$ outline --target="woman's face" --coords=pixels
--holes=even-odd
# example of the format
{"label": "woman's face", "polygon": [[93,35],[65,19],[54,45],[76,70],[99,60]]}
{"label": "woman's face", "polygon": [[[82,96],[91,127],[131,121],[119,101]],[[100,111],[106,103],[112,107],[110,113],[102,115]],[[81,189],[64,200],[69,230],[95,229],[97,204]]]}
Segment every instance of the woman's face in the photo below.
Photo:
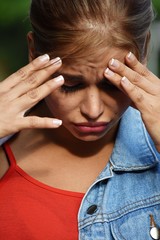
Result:
{"label": "woman's face", "polygon": [[46,98],[47,105],[53,116],[63,121],[63,126],[77,138],[86,141],[94,141],[99,139],[106,135],[114,126],[116,126],[120,118],[124,112],[131,103],[131,100],[127,96],[108,81],[104,76],[104,71],[107,67],[108,63],[111,58],[116,58],[124,62],[124,58],[127,53],[127,51],[111,48],[97,51],[95,55],[91,58],[87,57],[72,60],[69,64],[64,62],[58,73],[64,75],[65,82],[63,86],[55,91]]}

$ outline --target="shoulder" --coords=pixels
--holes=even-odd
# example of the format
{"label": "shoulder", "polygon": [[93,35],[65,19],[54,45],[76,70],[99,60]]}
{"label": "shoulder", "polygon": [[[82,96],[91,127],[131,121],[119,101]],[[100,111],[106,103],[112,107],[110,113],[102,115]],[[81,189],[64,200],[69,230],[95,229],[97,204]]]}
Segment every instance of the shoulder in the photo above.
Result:
{"label": "shoulder", "polygon": [[7,171],[9,167],[9,164],[7,158],[3,149],[1,145],[0,148],[0,179],[4,176]]}

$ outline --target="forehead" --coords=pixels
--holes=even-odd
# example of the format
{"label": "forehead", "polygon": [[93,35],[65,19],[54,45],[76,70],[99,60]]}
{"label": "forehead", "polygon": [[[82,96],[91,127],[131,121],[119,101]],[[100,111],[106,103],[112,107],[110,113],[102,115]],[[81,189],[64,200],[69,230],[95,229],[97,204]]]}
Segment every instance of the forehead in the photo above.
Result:
{"label": "forehead", "polygon": [[121,61],[122,62],[124,62],[124,58],[128,52],[128,50],[113,48],[103,48],[95,50],[95,52],[92,56],[86,55],[86,57],[80,58],[68,58],[63,60],[63,64],[60,70],[60,72],[63,74],[78,75],[83,75],[83,76],[87,75],[87,76],[95,74],[97,77],[102,77],[102,76],[104,72],[105,68],[107,68],[109,61],[113,58],[115,58]]}

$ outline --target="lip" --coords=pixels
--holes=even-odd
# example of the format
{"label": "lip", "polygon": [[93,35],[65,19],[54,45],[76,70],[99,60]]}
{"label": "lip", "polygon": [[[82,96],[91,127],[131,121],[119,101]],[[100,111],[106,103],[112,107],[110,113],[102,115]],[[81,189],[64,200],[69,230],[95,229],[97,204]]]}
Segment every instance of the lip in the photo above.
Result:
{"label": "lip", "polygon": [[86,122],[87,123],[82,123],[74,124],[75,127],[78,132],[85,133],[101,133],[105,131],[108,125],[108,123],[104,122],[98,122],[94,123]]}

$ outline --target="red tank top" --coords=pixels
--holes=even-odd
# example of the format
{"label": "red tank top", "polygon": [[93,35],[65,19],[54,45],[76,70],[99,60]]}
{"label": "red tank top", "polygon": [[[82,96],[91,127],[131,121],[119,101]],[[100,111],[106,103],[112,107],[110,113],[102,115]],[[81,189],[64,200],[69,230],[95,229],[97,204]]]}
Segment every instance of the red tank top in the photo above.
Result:
{"label": "red tank top", "polygon": [[4,148],[11,167],[0,181],[0,239],[5,240],[74,240],[78,239],[77,214],[84,194],[61,190],[46,185],[31,177],[27,174],[18,166],[9,146],[5,143]]}

